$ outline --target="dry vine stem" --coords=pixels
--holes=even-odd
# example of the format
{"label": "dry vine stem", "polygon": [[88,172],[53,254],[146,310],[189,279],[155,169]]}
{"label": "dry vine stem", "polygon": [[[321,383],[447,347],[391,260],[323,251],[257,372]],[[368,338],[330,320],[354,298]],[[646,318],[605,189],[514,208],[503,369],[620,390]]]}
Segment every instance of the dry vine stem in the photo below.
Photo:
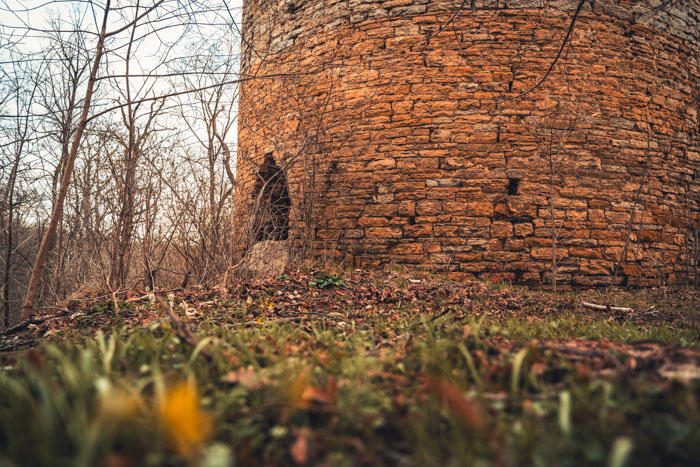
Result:
{"label": "dry vine stem", "polygon": [[[180,338],[196,349],[200,342],[183,321],[179,319],[170,306],[162,297],[155,295],[155,300],[162,309],[166,311],[172,324],[173,328],[178,336]],[[211,354],[203,347],[200,352],[209,359],[211,359]]]}

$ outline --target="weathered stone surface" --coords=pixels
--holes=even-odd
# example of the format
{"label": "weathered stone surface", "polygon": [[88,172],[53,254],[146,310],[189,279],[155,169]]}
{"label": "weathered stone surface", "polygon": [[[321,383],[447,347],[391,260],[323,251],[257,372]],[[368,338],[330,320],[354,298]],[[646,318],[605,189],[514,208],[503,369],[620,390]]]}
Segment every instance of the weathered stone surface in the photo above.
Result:
{"label": "weathered stone surface", "polygon": [[520,224],[515,224],[514,227],[514,232],[516,236],[523,237],[531,235],[534,231],[532,224],[528,223],[524,223]]}
{"label": "weathered stone surface", "polygon": [[458,179],[427,179],[426,182],[426,186],[431,187],[460,187],[462,182]]}
{"label": "weathered stone surface", "polygon": [[282,274],[290,259],[289,248],[289,243],[286,241],[270,241],[256,242],[251,249],[250,253],[246,261],[247,270],[256,277],[273,277]]}
{"label": "weathered stone surface", "polygon": [[492,223],[491,230],[491,236],[498,238],[504,238],[513,236],[513,225],[509,222],[497,221]]}
{"label": "weathered stone surface", "polygon": [[[353,260],[356,265],[419,264],[462,277],[498,277],[539,284],[551,277],[552,223],[556,231],[560,279],[582,287],[608,283],[619,261],[619,283],[645,285],[682,280],[694,255],[694,229],[698,228],[700,205],[700,123],[697,103],[700,98],[700,2],[672,2],[655,11],[660,0],[599,0],[583,4],[566,54],[541,86],[524,95],[548,69],[577,3],[566,0],[473,1],[467,10],[455,15],[461,2],[450,0],[294,0],[246,0],[243,13],[244,24],[236,202],[242,227],[249,220],[258,181],[258,164],[271,152],[278,166],[285,167],[290,192],[290,242]],[[451,30],[433,34],[452,18]]]}

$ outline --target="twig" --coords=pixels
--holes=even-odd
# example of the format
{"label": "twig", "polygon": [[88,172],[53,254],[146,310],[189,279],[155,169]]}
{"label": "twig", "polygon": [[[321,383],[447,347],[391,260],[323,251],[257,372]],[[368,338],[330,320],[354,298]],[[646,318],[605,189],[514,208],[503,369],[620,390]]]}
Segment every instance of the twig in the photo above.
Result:
{"label": "twig", "polygon": [[629,313],[633,312],[633,308],[621,307],[615,307],[608,305],[602,305],[583,301],[582,304],[583,307],[599,311],[612,311]]}
{"label": "twig", "polygon": [[[160,307],[167,312],[173,327],[179,337],[190,345],[195,348],[199,345],[199,341],[184,322],[178,318],[170,306],[162,297],[155,295],[155,299]],[[202,349],[201,353],[210,359],[212,358],[207,349]]]}
{"label": "twig", "polygon": [[446,315],[450,312],[454,310],[453,309],[449,307],[447,307],[441,312],[433,316],[429,319],[425,321],[422,321],[408,328],[408,331],[412,331],[425,324],[429,324]]}
{"label": "twig", "polygon": [[446,23],[441,26],[439,30],[433,33],[426,38],[426,45],[429,45],[431,39],[438,35],[442,32],[451,24],[452,24],[455,19],[458,15],[464,8],[468,0],[463,0],[461,4],[455,12]]}
{"label": "twig", "polygon": [[44,307],[36,308],[36,311],[43,310],[57,310],[61,312],[57,314],[43,316],[24,321],[6,329],[1,333],[5,336],[17,333],[22,331],[31,325],[36,325],[41,324],[51,319],[69,314],[70,312],[67,308],[54,307]]}
{"label": "twig", "polygon": [[[603,305],[582,301],[582,305],[583,307],[599,311],[611,311],[627,313],[633,313],[634,309],[626,307],[616,307],[608,305]],[[649,313],[656,310],[655,306],[650,307],[640,312],[643,313]]]}
{"label": "twig", "polygon": [[[108,294],[91,297],[79,298],[73,298],[65,300],[68,302],[84,302],[101,300],[105,298],[111,298],[113,297],[112,293]],[[170,289],[156,290],[151,293],[167,293],[179,291],[183,287],[176,287]],[[115,291],[114,294],[118,295],[125,295],[132,291],[134,287],[129,288]],[[150,294],[147,294],[140,297],[128,299],[123,303],[130,303],[134,301],[138,301],[150,296]],[[171,271],[166,269],[167,272],[176,273],[175,271]],[[38,310],[42,308],[37,308]]]}
{"label": "twig", "polygon": [[19,349],[26,346],[31,348],[34,343],[35,345],[36,340],[24,340],[12,343],[0,348],[0,359],[10,356],[16,356],[21,354],[24,349]]}
{"label": "twig", "polygon": [[45,307],[40,307],[36,308],[37,311],[44,310],[52,310],[59,311],[62,313],[43,317],[46,319],[70,313],[70,312],[67,308],[52,306],[49,306]]}
{"label": "twig", "polygon": [[114,308],[115,316],[118,320],[119,316],[119,307],[115,291],[112,291],[113,308]]}
{"label": "twig", "polygon": [[340,316],[330,316],[332,315],[311,311],[312,312],[300,311],[293,311],[291,317],[297,317],[306,315],[307,316],[312,316],[329,319],[334,320],[342,321],[348,324],[353,324],[353,321],[344,318]]}
{"label": "twig", "polygon": [[[33,318],[30,320],[24,321],[4,330],[0,335],[10,335],[24,330],[30,325],[34,324],[36,325],[41,324],[51,319],[66,315],[71,313],[69,309],[53,306],[35,308],[36,311],[45,310],[53,310],[60,311],[60,313]],[[128,290],[122,292],[116,291],[111,294],[92,298],[78,299],[72,299],[67,301],[76,301],[80,302],[85,301],[100,300],[111,296],[114,302],[114,309],[118,317],[117,304],[116,295],[120,295],[128,292]],[[140,301],[151,297],[151,293],[133,298],[122,301],[126,304]],[[153,294],[158,293],[167,293],[180,290],[180,288],[155,291]],[[93,310],[86,313],[91,314],[98,310]],[[158,298],[156,294],[156,299]]]}
{"label": "twig", "polygon": [[9,328],[4,331],[3,335],[7,336],[25,330],[29,325],[36,324],[40,324],[51,318],[47,316],[48,317],[36,318],[27,320]]}
{"label": "twig", "polygon": [[548,69],[542,77],[530,88],[515,96],[509,97],[499,102],[501,103],[515,99],[519,99],[530,93],[540,86],[548,77],[554,68],[561,56],[566,46],[573,31],[578,16],[586,0],[580,0],[569,26],[567,33],[559,49],[557,54],[551,63]]}
{"label": "twig", "polygon": [[431,323],[435,321],[441,317],[445,316],[447,314],[451,311],[454,311],[449,307],[444,310],[436,315],[435,315],[428,320],[427,319],[427,323]]}

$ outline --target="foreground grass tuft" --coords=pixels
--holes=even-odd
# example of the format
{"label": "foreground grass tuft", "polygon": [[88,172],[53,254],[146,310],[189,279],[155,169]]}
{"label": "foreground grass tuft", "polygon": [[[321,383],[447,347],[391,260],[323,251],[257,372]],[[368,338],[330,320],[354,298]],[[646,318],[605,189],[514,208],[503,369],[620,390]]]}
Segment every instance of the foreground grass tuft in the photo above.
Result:
{"label": "foreground grass tuft", "polygon": [[[5,368],[0,374],[0,465],[21,465],[449,465],[693,465],[700,454],[698,330],[681,321],[585,314],[569,308],[576,297],[538,297],[500,287],[476,286],[463,301],[459,285],[423,283],[415,288],[396,277],[341,278],[347,288],[326,289],[309,285],[309,277],[286,277],[276,281],[233,289],[222,295],[200,290],[171,297],[175,311],[195,329],[200,344],[194,348],[180,340],[155,307],[147,302],[127,306],[110,324],[86,325],[87,318],[106,319],[86,312],[80,328],[55,328],[39,347],[4,358]],[[408,300],[402,289],[415,292]]]}

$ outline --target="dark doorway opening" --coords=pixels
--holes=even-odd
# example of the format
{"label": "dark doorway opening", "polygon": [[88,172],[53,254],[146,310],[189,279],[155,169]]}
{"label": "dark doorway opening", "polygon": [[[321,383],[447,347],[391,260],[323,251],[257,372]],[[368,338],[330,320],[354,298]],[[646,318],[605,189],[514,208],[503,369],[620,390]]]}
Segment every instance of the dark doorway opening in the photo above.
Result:
{"label": "dark doorway opening", "polygon": [[509,180],[508,191],[508,195],[513,196],[518,195],[518,191],[520,182],[522,180],[515,178],[510,178]]}
{"label": "dark doorway opening", "polygon": [[287,240],[289,236],[289,215],[291,204],[286,175],[275,162],[272,153],[266,153],[263,162],[259,167],[259,175],[254,192],[254,202],[259,199],[259,203],[255,203],[256,207],[256,241],[275,240],[273,241]]}

